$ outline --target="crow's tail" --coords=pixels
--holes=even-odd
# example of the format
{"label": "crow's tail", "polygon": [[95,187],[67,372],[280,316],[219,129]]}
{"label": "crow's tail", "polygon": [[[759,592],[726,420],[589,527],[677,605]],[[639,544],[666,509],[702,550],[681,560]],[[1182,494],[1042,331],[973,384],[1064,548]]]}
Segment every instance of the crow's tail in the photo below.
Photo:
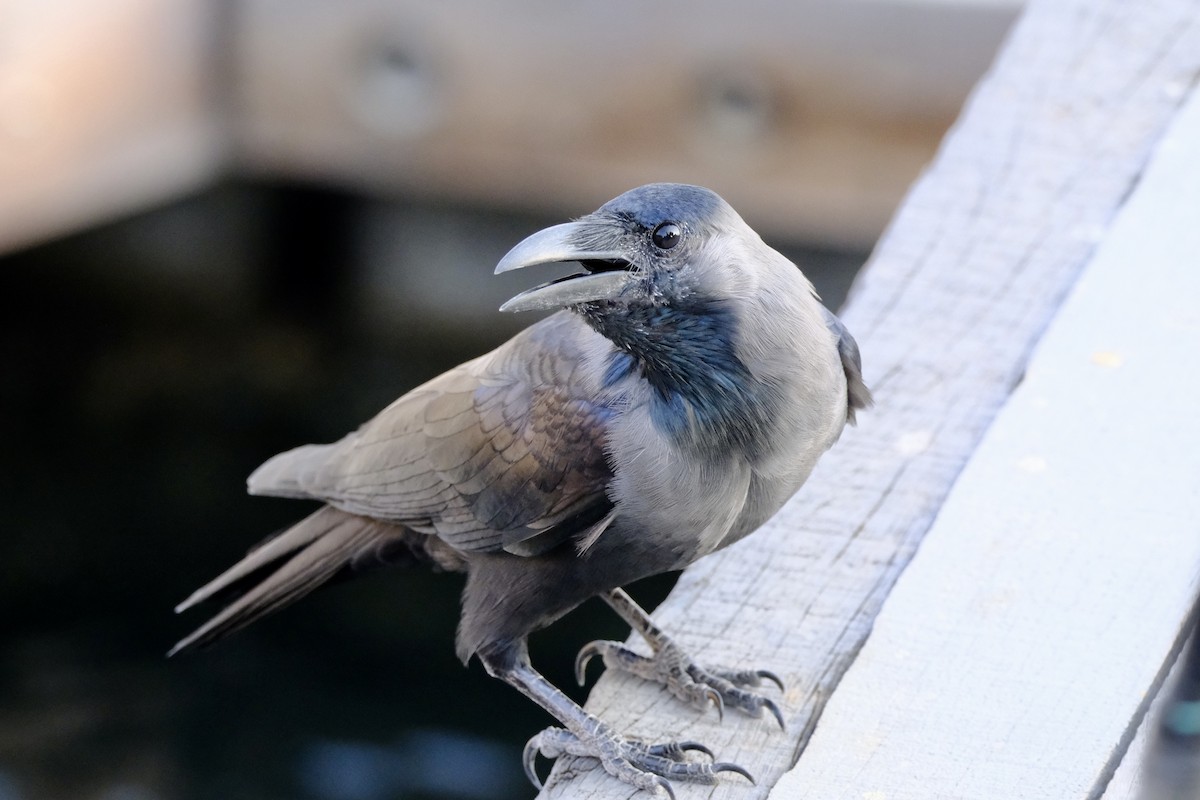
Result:
{"label": "crow's tail", "polygon": [[412,533],[402,528],[348,513],[326,506],[280,534],[261,543],[230,569],[192,594],[174,610],[179,613],[217,595],[241,594],[218,614],[172,648],[170,655],[205,646],[298,599],[345,573],[363,571],[404,561],[409,554],[408,540]]}

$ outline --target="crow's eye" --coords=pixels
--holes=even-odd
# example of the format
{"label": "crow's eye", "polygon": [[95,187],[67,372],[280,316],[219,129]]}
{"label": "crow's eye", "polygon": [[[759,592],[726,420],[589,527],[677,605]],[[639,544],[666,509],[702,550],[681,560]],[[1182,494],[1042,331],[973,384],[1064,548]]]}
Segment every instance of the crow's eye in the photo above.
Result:
{"label": "crow's eye", "polygon": [[668,250],[676,246],[682,238],[682,229],[678,224],[671,222],[666,222],[658,225],[654,230],[652,234],[652,239],[655,246],[663,250]]}

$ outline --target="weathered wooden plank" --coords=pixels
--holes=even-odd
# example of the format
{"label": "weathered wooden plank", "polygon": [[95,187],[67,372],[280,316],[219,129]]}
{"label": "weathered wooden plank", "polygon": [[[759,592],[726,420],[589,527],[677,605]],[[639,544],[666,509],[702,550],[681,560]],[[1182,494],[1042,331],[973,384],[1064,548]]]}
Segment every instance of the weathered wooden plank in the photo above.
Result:
{"label": "weathered wooden plank", "polygon": [[[658,614],[660,621],[703,660],[767,666],[786,676],[789,734],[779,734],[769,722],[729,716],[723,725],[681,707],[663,692],[621,676],[605,675],[592,693],[588,707],[636,736],[697,738],[711,744],[721,758],[742,762],[760,781],[752,791],[731,778],[714,787],[679,786],[680,797],[764,797],[801,752],[811,727],[864,641],[880,605],[932,522],[950,486],[1025,369],[1029,353],[1137,179],[1149,154],[1200,70],[1200,34],[1195,3],[1180,0],[1130,6],[1115,0],[1034,0],[1028,7],[988,78],[981,84],[930,169],[912,191],[862,276],[843,315],[860,342],[878,406],[827,455],[809,484],[763,531],[689,569]],[[589,762],[564,760],[552,778],[548,797],[609,797],[615,785]],[[578,780],[563,781],[565,774],[585,772]]]}
{"label": "weathered wooden plank", "polygon": [[1103,792],[1182,644],[1200,578],[1200,491],[1200,425],[1175,423],[1170,407],[1200,394],[1200,372],[1190,367],[1200,349],[1200,269],[1200,228],[1194,222],[1200,204],[1200,91],[1194,93],[1037,348],[1025,375],[962,472],[913,561],[893,589],[854,665],[845,675],[798,767],[778,784],[779,798],[884,797],[895,800],[937,797],[1054,799],[1097,797]]}
{"label": "weathered wooden plank", "polygon": [[217,7],[202,0],[114,0],[102,3],[44,0],[0,5],[0,252],[67,232],[194,189],[214,177],[226,158],[227,136],[217,106],[215,62]]}
{"label": "weathered wooden plank", "polygon": [[239,127],[242,164],[250,169],[542,211],[585,210],[632,187],[656,180],[680,180],[714,187],[765,231],[785,231],[794,238],[870,246],[899,199],[927,160],[1016,14],[1017,1],[895,0],[849,3],[833,0],[654,3],[637,2],[504,4],[478,0],[371,0],[298,4],[289,0],[243,0],[239,17]]}

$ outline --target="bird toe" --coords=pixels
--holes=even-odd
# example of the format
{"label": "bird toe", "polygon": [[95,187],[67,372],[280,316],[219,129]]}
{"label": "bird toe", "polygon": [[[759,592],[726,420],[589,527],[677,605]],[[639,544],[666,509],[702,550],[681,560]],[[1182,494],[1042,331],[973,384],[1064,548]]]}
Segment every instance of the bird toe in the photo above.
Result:
{"label": "bird toe", "polygon": [[[648,743],[623,737],[602,723],[595,730],[578,733],[562,728],[547,728],[530,739],[525,747],[523,759],[526,775],[536,788],[543,789],[543,783],[536,773],[536,759],[538,755],[553,759],[566,755],[596,759],[609,774],[625,783],[648,792],[664,793],[671,798],[675,796],[671,781],[676,780],[705,784],[716,784],[719,774],[729,772],[743,776],[753,784],[754,780],[748,771],[735,763],[715,761],[712,751],[702,744],[692,741]],[[704,757],[700,761],[689,757],[689,753],[699,753]]]}

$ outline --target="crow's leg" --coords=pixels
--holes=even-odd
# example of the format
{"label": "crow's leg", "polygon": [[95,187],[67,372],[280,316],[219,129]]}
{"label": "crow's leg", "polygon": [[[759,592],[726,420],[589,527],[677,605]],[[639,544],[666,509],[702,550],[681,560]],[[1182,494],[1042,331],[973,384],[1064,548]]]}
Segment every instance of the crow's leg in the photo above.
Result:
{"label": "crow's leg", "polygon": [[644,611],[624,590],[617,588],[601,596],[632,628],[644,637],[654,651],[651,657],[640,655],[616,641],[593,641],[582,648],[576,659],[576,677],[582,686],[588,660],[599,654],[607,668],[622,670],[665,685],[674,695],[701,708],[713,703],[723,717],[724,706],[732,706],[758,717],[764,709],[773,715],[782,728],[786,728],[781,711],[775,702],[754,690],[765,680],[774,683],[782,690],[783,683],[775,674],[765,670],[727,670],[702,668],[657,626]]}
{"label": "crow's leg", "polygon": [[753,778],[742,768],[732,763],[686,760],[686,752],[693,751],[712,757],[711,751],[697,742],[676,742],[652,744],[626,738],[575,703],[530,666],[524,641],[518,644],[490,647],[480,652],[481,660],[489,673],[518,689],[560,721],[565,728],[548,728],[531,738],[525,747],[524,762],[526,773],[535,786],[542,788],[533,766],[538,753],[552,759],[565,754],[596,758],[609,774],[635,787],[652,792],[662,790],[673,800],[674,794],[669,779],[680,779],[709,784],[715,783],[719,772],[736,772],[753,782]]}

